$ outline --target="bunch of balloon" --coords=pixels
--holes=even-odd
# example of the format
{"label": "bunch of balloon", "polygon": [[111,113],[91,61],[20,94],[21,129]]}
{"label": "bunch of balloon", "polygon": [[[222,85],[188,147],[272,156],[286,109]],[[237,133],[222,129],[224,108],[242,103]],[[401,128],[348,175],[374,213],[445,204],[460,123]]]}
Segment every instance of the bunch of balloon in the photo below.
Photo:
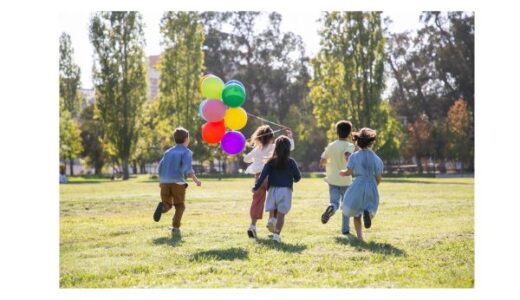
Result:
{"label": "bunch of balloon", "polygon": [[231,80],[225,83],[217,76],[208,74],[202,77],[199,81],[199,90],[206,99],[201,102],[199,106],[199,115],[207,122],[202,127],[202,138],[209,144],[216,144],[220,143],[222,150],[229,155],[235,155],[245,150],[246,142],[245,136],[239,130],[243,128],[247,123],[247,112],[240,106],[246,101],[246,93],[244,85],[239,81],[235,80]]}

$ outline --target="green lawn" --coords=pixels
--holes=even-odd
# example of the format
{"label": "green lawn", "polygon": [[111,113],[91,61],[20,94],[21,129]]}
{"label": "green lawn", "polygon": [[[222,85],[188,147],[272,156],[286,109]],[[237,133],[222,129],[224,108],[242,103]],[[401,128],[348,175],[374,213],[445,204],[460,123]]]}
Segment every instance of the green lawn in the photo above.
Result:
{"label": "green lawn", "polygon": [[371,229],[365,231],[365,242],[349,241],[340,235],[340,215],[336,214],[327,225],[320,224],[320,215],[328,203],[328,188],[322,180],[305,178],[294,186],[292,211],[288,214],[282,236],[283,244],[278,246],[269,240],[264,218],[258,225],[259,240],[248,239],[246,232],[249,222],[249,209],[253,179],[204,180],[201,189],[191,184],[187,193],[187,207],[183,218],[182,239],[171,239],[169,229],[172,213],[165,214],[159,224],[152,221],[152,214],[159,199],[158,182],[141,177],[126,182],[94,181],[83,180],[60,186],[60,287],[71,287],[267,287],[474,287],[474,180],[470,178],[453,178],[437,179],[427,178],[385,179],[380,186],[381,204]]}

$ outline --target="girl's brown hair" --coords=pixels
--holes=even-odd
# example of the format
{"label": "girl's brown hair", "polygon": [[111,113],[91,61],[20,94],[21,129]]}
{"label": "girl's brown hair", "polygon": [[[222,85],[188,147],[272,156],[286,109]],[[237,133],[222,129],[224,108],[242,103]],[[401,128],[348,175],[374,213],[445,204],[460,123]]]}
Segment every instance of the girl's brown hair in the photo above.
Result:
{"label": "girl's brown hair", "polygon": [[360,131],[353,133],[353,139],[356,143],[359,148],[365,149],[368,147],[372,146],[375,141],[377,136],[376,131],[370,128],[362,128]]}
{"label": "girl's brown hair", "polygon": [[260,144],[263,148],[264,147],[271,143],[274,139],[274,133],[270,126],[268,125],[264,125],[259,127],[258,127],[251,137],[251,145],[254,147]]}
{"label": "girl's brown hair", "polygon": [[287,168],[289,161],[290,152],[291,144],[289,138],[283,135],[277,138],[275,142],[275,148],[272,156],[267,163],[271,164],[273,166],[277,169],[283,169]]}

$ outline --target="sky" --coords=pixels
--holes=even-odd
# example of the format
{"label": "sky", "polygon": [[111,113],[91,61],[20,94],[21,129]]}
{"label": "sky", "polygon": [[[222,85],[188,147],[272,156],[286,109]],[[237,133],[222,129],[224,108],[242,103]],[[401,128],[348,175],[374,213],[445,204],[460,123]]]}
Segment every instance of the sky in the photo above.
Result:
{"label": "sky", "polygon": [[[59,22],[60,28],[58,35],[62,32],[68,33],[71,37],[72,43],[74,50],[74,62],[80,66],[81,70],[81,74],[82,88],[92,88],[92,82],[91,75],[93,48],[90,43],[88,30],[89,22],[91,16],[91,12],[68,12],[60,14]],[[282,16],[281,31],[291,31],[301,36],[305,45],[307,55],[312,56],[318,52],[319,48],[319,39],[318,32],[319,24],[317,21],[321,15],[321,11],[281,11]],[[159,22],[163,12],[161,11],[141,11],[146,26],[144,27],[146,44],[145,52],[146,56],[159,54],[162,50],[160,43]],[[419,26],[419,11],[414,12],[397,11],[399,12],[384,12],[382,16],[391,18],[393,22],[388,29],[392,32],[399,32],[407,30],[416,30]],[[262,26],[265,21],[259,21],[259,26]]]}

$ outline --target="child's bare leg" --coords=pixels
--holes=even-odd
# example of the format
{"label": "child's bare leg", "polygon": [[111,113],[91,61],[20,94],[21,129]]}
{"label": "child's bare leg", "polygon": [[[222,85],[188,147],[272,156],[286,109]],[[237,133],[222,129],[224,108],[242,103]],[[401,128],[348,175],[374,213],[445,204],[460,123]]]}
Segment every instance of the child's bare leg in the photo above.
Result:
{"label": "child's bare leg", "polygon": [[363,241],[362,227],[361,222],[361,216],[354,218],[354,224],[357,236],[359,240]]}
{"label": "child's bare leg", "polygon": [[285,215],[279,212],[277,212],[277,220],[275,233],[280,234],[284,224],[284,221]]}
{"label": "child's bare leg", "polygon": [[269,218],[274,218],[278,217],[276,215],[276,210],[270,210],[269,213]]}
{"label": "child's bare leg", "polygon": [[252,218],[251,220],[251,224],[255,226],[256,226],[257,220],[258,219]]}

